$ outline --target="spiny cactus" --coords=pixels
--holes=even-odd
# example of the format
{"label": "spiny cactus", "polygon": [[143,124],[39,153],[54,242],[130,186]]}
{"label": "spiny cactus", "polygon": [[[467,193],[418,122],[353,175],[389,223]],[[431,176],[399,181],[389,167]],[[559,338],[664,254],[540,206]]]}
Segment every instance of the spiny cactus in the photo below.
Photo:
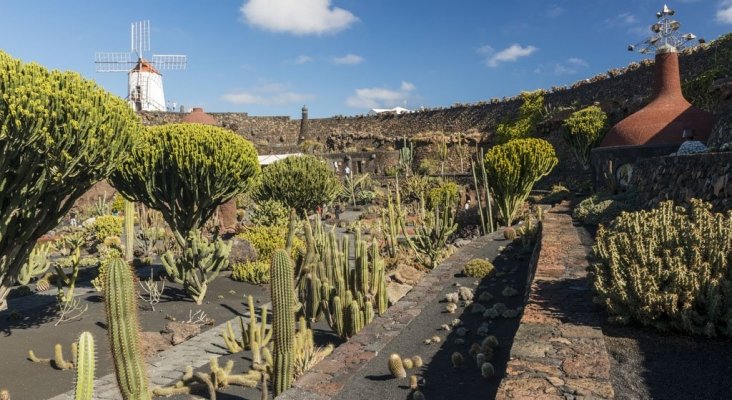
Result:
{"label": "spiny cactus", "polygon": [[137,297],[132,270],[122,258],[117,257],[111,260],[107,267],[106,275],[105,306],[110,345],[119,388],[124,400],[150,400],[150,396],[144,361],[141,355],[141,345],[139,339],[139,326],[137,306]]}
{"label": "spiny cactus", "polygon": [[273,374],[275,397],[291,386],[294,373],[294,357],[293,353],[294,341],[294,306],[295,300],[293,283],[294,273],[292,262],[286,250],[279,249],[272,256],[271,278],[272,286],[271,292],[273,309],[273,328],[274,362]]}
{"label": "spiny cactus", "polygon": [[463,358],[462,354],[458,352],[454,352],[451,357],[451,360],[454,368],[461,368],[463,363]]}
{"label": "spiny cactus", "polygon": [[481,366],[481,374],[484,378],[488,379],[494,376],[495,374],[495,370],[493,365],[489,362],[484,362]]}
{"label": "spiny cactus", "polygon": [[68,361],[64,358],[62,345],[57,343],[54,348],[53,358],[40,358],[36,356],[33,350],[29,350],[28,355],[29,360],[36,363],[43,363],[51,365],[53,368],[61,370],[73,369],[76,363],[77,343],[73,342],[71,345],[71,353],[72,361]]}
{"label": "spiny cactus", "polygon": [[411,248],[417,253],[417,257],[423,265],[431,269],[437,267],[441,253],[446,247],[448,238],[457,230],[457,223],[455,223],[455,210],[452,206],[454,199],[445,194],[441,204],[436,204],[428,219],[417,227],[414,237],[407,240]]}
{"label": "spiny cactus", "polygon": [[[477,164],[471,160],[471,167],[475,191],[477,195],[476,200],[482,228],[484,235],[494,231],[495,229],[494,219],[492,205],[493,200],[491,194],[490,185],[489,185],[484,163],[482,161],[484,158],[484,153],[482,147],[478,153],[478,162]],[[481,187],[485,193],[485,198],[481,200]],[[484,201],[486,205],[482,205]]]}
{"label": "spiny cactus", "polygon": [[535,183],[550,172],[557,165],[558,161],[554,148],[550,143],[542,139],[529,138],[512,140],[506,143],[493,147],[486,154],[484,159],[487,177],[499,210],[502,219],[506,226],[511,226],[520,207],[524,203]]}
{"label": "spiny cactus", "polygon": [[517,235],[517,233],[515,229],[511,227],[506,227],[503,232],[504,238],[507,240],[512,241],[516,239]]}
{"label": "spiny cactus", "polygon": [[79,337],[76,356],[76,369],[75,400],[92,400],[96,358],[94,340],[90,332],[84,330]]}
{"label": "spiny cactus", "polygon": [[391,373],[395,378],[407,378],[406,370],[404,368],[403,363],[401,357],[397,354],[391,354],[388,361],[388,366]]}
{"label": "spiny cactus", "polygon": [[404,358],[402,361],[404,368],[408,370],[408,369],[412,369],[414,366],[413,361],[409,358]]}
{"label": "spiny cactus", "polygon": [[199,372],[194,372],[192,366],[187,366],[180,379],[169,386],[161,387],[156,387],[152,389],[152,394],[156,396],[169,396],[185,394],[189,394],[193,392],[207,391],[210,399],[216,399],[216,390],[227,387],[231,385],[235,385],[253,388],[256,387],[266,373],[258,370],[252,369],[243,374],[232,374],[234,364],[234,360],[229,360],[224,367],[220,366],[216,357],[211,357],[209,364],[210,369],[209,373]]}
{"label": "spiny cactus", "polygon": [[220,271],[228,266],[232,243],[226,243],[218,237],[212,244],[198,231],[191,231],[187,239],[184,254],[176,259],[170,251],[166,252],[161,259],[167,275],[173,281],[183,285],[184,289],[194,300],[198,305],[202,304],[209,284],[219,275]]}
{"label": "spiny cactus", "polygon": [[261,363],[261,349],[267,346],[270,342],[272,335],[272,328],[267,327],[267,306],[260,307],[260,316],[258,322],[254,305],[254,299],[250,294],[247,298],[249,313],[249,322],[245,323],[243,318],[239,316],[240,332],[241,332],[240,339],[237,339],[230,321],[227,324],[226,328],[222,334],[226,346],[231,353],[237,353],[246,350],[251,350],[253,354],[253,363]]}
{"label": "spiny cactus", "polygon": [[412,374],[409,378],[410,385],[409,383],[409,385],[410,389],[414,391],[418,389],[418,380],[417,376],[413,375]]}
{"label": "spiny cactus", "polygon": [[51,248],[50,244],[40,244],[35,246],[31,252],[27,261],[23,265],[20,270],[17,280],[20,285],[27,285],[31,279],[44,273],[50,268],[51,264],[48,258]]}
{"label": "spiny cactus", "polygon": [[125,199],[124,202],[124,226],[125,244],[124,248],[125,252],[125,259],[129,262],[133,261],[134,255],[135,238],[134,221],[136,212],[135,211],[135,203]]}
{"label": "spiny cactus", "polygon": [[593,253],[596,262],[591,267],[599,299],[607,308],[614,322],[627,323],[632,320],[662,330],[679,331],[696,335],[732,337],[732,315],[729,311],[732,306],[730,267],[732,263],[732,210],[724,214],[712,212],[710,204],[693,198],[689,207],[676,206],[671,202],[664,202],[652,210],[621,214],[610,227],[600,227]]}
{"label": "spiny cactus", "polygon": [[412,357],[412,363],[413,361],[414,368],[421,368],[423,365],[423,361],[421,357],[416,355]]}

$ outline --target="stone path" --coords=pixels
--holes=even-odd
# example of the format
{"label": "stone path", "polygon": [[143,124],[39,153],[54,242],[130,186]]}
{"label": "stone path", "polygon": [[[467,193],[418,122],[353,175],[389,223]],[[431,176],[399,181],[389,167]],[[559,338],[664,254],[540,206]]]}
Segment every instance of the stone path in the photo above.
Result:
{"label": "stone path", "polygon": [[[226,326],[226,322],[213,327],[190,339],[165,351],[159,353],[148,361],[148,373],[151,387],[168,385],[179,379],[187,366],[191,365],[194,369],[208,364],[211,357],[228,354],[220,334]],[[117,400],[121,398],[114,372],[97,379],[94,384],[94,400]],[[48,400],[74,400],[74,390],[70,391],[54,397]],[[237,319],[233,317],[232,323],[236,333],[240,332],[238,323],[233,323]],[[248,315],[242,318],[248,321]],[[270,308],[270,302],[265,305]]]}
{"label": "stone path", "polygon": [[446,286],[451,283],[453,275],[468,261],[475,258],[487,244],[493,246],[493,242],[499,233],[482,237],[464,246],[421,280],[406,296],[388,309],[387,313],[376,318],[360,332],[345,343],[336,348],[332,355],[318,364],[294,383],[293,388],[281,394],[277,399],[288,400],[322,400],[336,398],[352,378],[356,376],[394,339],[421,314],[426,304],[433,302]]}
{"label": "stone path", "polygon": [[601,316],[599,308],[592,303],[592,294],[586,271],[588,254],[592,244],[592,238],[584,228],[573,226],[569,207],[566,202],[545,213],[540,253],[527,304],[511,350],[511,359],[507,368],[507,374],[500,386],[496,399],[565,399],[584,398],[607,399],[615,398],[610,378],[610,360],[605,345],[601,328]]}

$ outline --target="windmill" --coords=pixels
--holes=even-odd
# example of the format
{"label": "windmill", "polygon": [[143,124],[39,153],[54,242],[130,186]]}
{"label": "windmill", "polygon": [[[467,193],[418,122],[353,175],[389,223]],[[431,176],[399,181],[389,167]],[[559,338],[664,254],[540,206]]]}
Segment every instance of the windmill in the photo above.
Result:
{"label": "windmill", "polygon": [[95,53],[96,72],[126,72],[128,76],[128,89],[127,100],[135,111],[166,111],[166,105],[163,87],[162,76],[159,70],[185,70],[187,62],[187,55],[161,55],[153,54],[151,59],[146,59],[144,53],[150,51],[150,24],[148,20],[131,23],[131,52],[99,52]]}

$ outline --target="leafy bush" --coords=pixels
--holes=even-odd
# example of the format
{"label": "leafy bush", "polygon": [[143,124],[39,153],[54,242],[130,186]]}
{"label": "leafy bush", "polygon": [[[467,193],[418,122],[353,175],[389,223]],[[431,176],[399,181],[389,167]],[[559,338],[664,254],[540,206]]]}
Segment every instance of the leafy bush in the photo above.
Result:
{"label": "leafy bush", "polygon": [[277,200],[264,200],[254,204],[250,222],[256,225],[267,226],[287,226],[289,219],[289,212],[286,206]]}
{"label": "leafy bush", "polygon": [[501,216],[506,226],[512,225],[517,212],[528,196],[535,183],[551,172],[558,162],[553,146],[545,140],[533,138],[527,139],[516,139],[504,144],[493,147],[485,154],[485,164],[488,181]]}
{"label": "leafy bush", "polygon": [[79,74],[72,72],[50,71],[35,63],[26,64],[0,51],[0,152],[2,160],[0,164],[0,221],[0,294],[0,310],[7,308],[5,297],[15,281],[22,266],[39,238],[59,224],[78,198],[88,191],[92,185],[108,176],[128,153],[135,135],[140,128],[139,118],[124,100],[107,92],[92,81],[83,79]]}
{"label": "leafy bush", "polygon": [[732,337],[732,275],[729,270],[732,263],[732,211],[725,214],[711,212],[711,204],[694,199],[689,207],[679,207],[669,201],[652,210],[621,214],[614,222],[611,229],[600,226],[593,254],[597,261],[592,267],[595,287],[600,301],[606,306],[614,321],[624,324],[632,320],[664,331],[670,330],[712,337],[718,335]]}
{"label": "leafy bush", "polygon": [[235,264],[233,267],[233,271],[231,277],[233,280],[247,282],[258,285],[270,282],[270,266],[271,264],[269,260],[266,261],[258,260],[249,262]]}
{"label": "leafy bush", "polygon": [[[258,261],[269,262],[272,254],[276,250],[285,247],[288,226],[254,226],[248,228],[243,232],[236,236],[246,240],[257,250]],[[304,251],[305,245],[303,241],[296,236],[293,241],[291,257],[296,260],[299,253]]]}
{"label": "leafy bush", "polygon": [[417,172],[422,175],[436,175],[440,173],[440,163],[436,160],[428,158],[425,158],[420,161],[418,165]]}
{"label": "leafy bush", "polygon": [[633,211],[636,207],[634,195],[635,194],[628,192],[615,195],[603,193],[593,195],[583,200],[577,205],[573,211],[573,217],[586,225],[591,225],[608,224],[618,216],[623,211]]}
{"label": "leafy bush", "polygon": [[255,192],[255,196],[259,201],[268,200],[278,200],[289,208],[295,208],[298,212],[305,213],[314,210],[316,206],[332,202],[341,190],[341,185],[333,170],[320,158],[309,156],[293,156],[276,162],[264,169],[260,184]]}
{"label": "leafy bush", "polygon": [[494,266],[491,262],[484,259],[473,259],[466,264],[464,268],[464,274],[470,277],[482,279],[490,275],[494,271]]}
{"label": "leafy bush", "polygon": [[601,141],[607,129],[607,116],[600,107],[594,105],[575,112],[568,118],[564,122],[563,138],[569,145],[577,161],[582,165],[584,169],[589,169],[590,163],[590,155],[591,149]]}
{"label": "leafy bush", "polygon": [[179,245],[183,248],[190,232],[202,228],[219,206],[248,189],[255,180],[260,171],[256,150],[252,144],[238,135],[226,129],[208,125],[183,123],[148,127],[141,136],[128,159],[111,177],[112,184],[126,197],[161,212],[163,218],[174,232]]}
{"label": "leafy bush", "polygon": [[118,237],[122,234],[123,222],[123,218],[110,215],[96,217],[93,223],[85,228],[88,239],[95,244],[103,243],[109,237]]}
{"label": "leafy bush", "polygon": [[566,187],[560,184],[561,185],[553,185],[550,193],[543,197],[540,202],[544,204],[554,204],[559,203],[562,201],[570,199],[572,196],[571,191]]}
{"label": "leafy bush", "polygon": [[523,102],[520,107],[518,117],[513,121],[499,124],[496,130],[496,143],[500,144],[505,143],[511,140],[524,138],[536,131],[536,127],[541,120],[544,108],[544,92],[540,90],[532,92],[523,92],[521,95]]}
{"label": "leafy bush", "polygon": [[111,209],[112,212],[123,212],[124,210],[125,199],[124,198],[121,194],[117,193],[116,193],[113,198]]}
{"label": "leafy bush", "polygon": [[428,207],[431,209],[438,205],[442,206],[446,198],[449,199],[450,205],[453,205],[458,199],[458,194],[459,190],[457,184],[451,181],[441,181],[438,186],[433,188],[429,190],[428,201]]}

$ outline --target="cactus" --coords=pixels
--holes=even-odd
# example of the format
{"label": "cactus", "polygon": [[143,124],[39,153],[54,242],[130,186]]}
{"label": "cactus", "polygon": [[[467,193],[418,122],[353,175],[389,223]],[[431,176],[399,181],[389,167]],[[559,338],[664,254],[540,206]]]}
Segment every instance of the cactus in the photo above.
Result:
{"label": "cactus", "polygon": [[495,370],[493,365],[489,362],[484,362],[480,367],[483,378],[489,379],[495,375]]}
{"label": "cactus", "polygon": [[414,366],[413,361],[409,358],[404,358],[402,361],[404,368],[408,370],[408,369],[412,369]]}
{"label": "cactus", "polygon": [[551,172],[558,162],[554,147],[548,142],[542,139],[530,138],[512,140],[506,143],[493,147],[485,155],[484,159],[487,178],[498,207],[502,219],[506,226],[511,226],[519,209],[524,203],[535,183]]}
{"label": "cactus", "polygon": [[249,324],[245,323],[243,318],[239,316],[241,339],[237,339],[230,321],[228,322],[226,327],[222,334],[227,349],[232,353],[237,353],[246,350],[252,350],[253,354],[253,362],[257,363],[261,363],[261,349],[267,346],[270,342],[272,335],[272,328],[267,328],[267,307],[263,305],[260,309],[260,313],[259,322],[257,321],[256,310],[254,306],[254,299],[250,294],[247,298],[249,313]]}
{"label": "cactus", "polygon": [[141,345],[139,341],[139,324],[137,310],[137,298],[132,271],[122,258],[117,257],[111,260],[107,267],[105,279],[105,306],[110,346],[120,392],[125,400],[143,400],[151,398],[148,389],[148,379],[146,374],[144,361],[141,355]]}
{"label": "cactus", "polygon": [[413,361],[414,368],[421,368],[423,365],[423,361],[421,357],[416,355],[412,357],[412,363]]}
{"label": "cactus", "polygon": [[408,145],[406,138],[402,138],[402,148],[399,149],[399,160],[398,164],[399,166],[399,170],[404,171],[405,175],[409,177],[412,169],[412,165],[414,157],[414,147],[413,142],[410,141]]}
{"label": "cactus", "polygon": [[[483,164],[484,156],[483,148],[478,151],[478,158],[479,162],[477,164],[471,160],[471,168],[476,196],[476,200],[480,218],[481,225],[484,235],[494,231],[495,229],[492,206],[492,198],[484,163]],[[481,201],[481,186],[485,193],[485,199]],[[482,201],[485,201],[485,207],[483,207]],[[479,182],[478,177],[480,177],[480,185]],[[479,170],[480,175],[477,174]]]}
{"label": "cactus", "polygon": [[76,357],[76,371],[75,400],[92,400],[96,358],[95,357],[95,350],[94,339],[90,332],[86,331],[81,333],[78,342]]}
{"label": "cactus", "polygon": [[76,362],[77,342],[72,342],[71,347],[72,361],[70,362],[65,359],[63,355],[63,346],[57,343],[54,347],[53,359],[45,358],[38,358],[32,350],[29,350],[28,355],[28,359],[33,362],[50,364],[54,369],[62,370],[73,369]]}
{"label": "cactus", "polygon": [[511,227],[506,227],[503,233],[504,239],[512,241],[516,239],[517,235],[517,233],[515,229]]}
{"label": "cactus", "polygon": [[271,291],[273,310],[273,332],[274,354],[274,365],[273,372],[275,397],[291,386],[294,373],[294,357],[293,353],[294,341],[294,306],[295,300],[293,283],[294,273],[291,260],[286,250],[277,250],[272,257],[271,277],[272,285]]}
{"label": "cactus", "polygon": [[391,354],[388,361],[388,366],[391,373],[395,378],[406,378],[407,376],[406,371],[405,371],[401,357],[397,354]]}
{"label": "cactus", "polygon": [[412,400],[425,400],[425,396],[424,395],[421,391],[417,390],[412,393]]}
{"label": "cactus", "polygon": [[410,247],[416,252],[421,263],[428,268],[433,269],[438,265],[440,254],[446,247],[448,238],[457,230],[457,225],[455,222],[455,211],[451,206],[453,199],[447,194],[443,199],[442,204],[435,205],[433,212],[428,220],[424,224],[419,225],[413,239],[408,240]]}
{"label": "cactus", "polygon": [[125,252],[125,259],[129,262],[133,261],[134,255],[135,234],[134,230],[135,208],[134,202],[124,199],[124,226],[125,244],[124,248]]}
{"label": "cactus", "polygon": [[461,368],[463,363],[463,358],[462,354],[458,352],[454,352],[451,357],[451,360],[454,368]]}
{"label": "cactus", "polygon": [[409,378],[409,386],[411,390],[416,391],[418,388],[418,379],[416,375],[411,375]]}
{"label": "cactus", "polygon": [[207,290],[208,284],[218,276],[221,270],[227,267],[229,262],[228,256],[231,250],[232,243],[226,243],[218,237],[212,244],[198,231],[191,231],[187,239],[184,254],[176,259],[170,251],[166,252],[161,259],[163,265],[169,278],[174,282],[182,284],[187,294],[191,296],[198,305],[202,304]]}
{"label": "cactus", "polygon": [[20,269],[17,281],[20,285],[27,285],[31,280],[31,279],[44,273],[48,270],[51,264],[48,258],[51,248],[50,244],[41,244],[35,246],[31,252],[28,259]]}

